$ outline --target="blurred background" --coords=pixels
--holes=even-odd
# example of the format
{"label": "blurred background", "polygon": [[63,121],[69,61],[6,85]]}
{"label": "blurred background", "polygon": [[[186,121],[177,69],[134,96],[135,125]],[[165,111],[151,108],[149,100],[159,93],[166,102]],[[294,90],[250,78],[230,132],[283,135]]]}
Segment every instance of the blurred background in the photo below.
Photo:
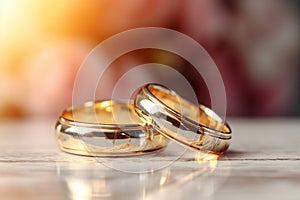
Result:
{"label": "blurred background", "polygon": [[[227,95],[228,115],[253,117],[264,116],[300,116],[300,61],[299,26],[300,18],[298,14],[300,1],[280,0],[140,0],[7,0],[0,0],[0,118],[20,118],[47,115],[57,115],[65,108],[72,104],[72,90],[77,71],[88,53],[99,43],[112,35],[131,28],[152,26],[170,28],[188,35],[204,46],[216,63],[223,77]],[[144,63],[155,62],[166,64],[175,68],[186,76],[195,90],[201,95],[199,101],[209,106],[210,101],[205,84],[201,78],[195,76],[185,60],[167,52],[146,49],[136,51],[122,57],[116,61],[107,73],[107,81],[113,84],[131,66]],[[101,97],[109,96],[111,88],[106,88]],[[140,73],[140,78],[154,75],[145,73]]]}

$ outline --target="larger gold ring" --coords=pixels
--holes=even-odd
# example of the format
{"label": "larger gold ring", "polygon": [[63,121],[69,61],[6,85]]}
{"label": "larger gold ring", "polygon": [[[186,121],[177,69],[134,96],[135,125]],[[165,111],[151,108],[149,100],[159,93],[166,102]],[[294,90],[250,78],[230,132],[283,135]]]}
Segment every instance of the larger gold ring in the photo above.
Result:
{"label": "larger gold ring", "polygon": [[106,100],[107,101],[93,102],[89,102],[79,106],[65,110],[61,115],[58,120],[55,128],[56,132],[56,136],[61,149],[66,152],[74,154],[92,156],[127,156],[144,154],[160,150],[166,147],[169,141],[169,140],[156,131],[149,126],[143,123],[134,111],[133,102],[118,101]]}
{"label": "larger gold ring", "polygon": [[134,103],[136,111],[144,120],[148,124],[165,136],[193,149],[216,154],[221,154],[225,152],[229,146],[231,137],[231,130],[228,124],[223,120],[214,112],[210,109],[202,105],[198,106],[186,100],[178,95],[172,90],[161,85],[157,84],[147,84],[140,89],[136,94]]}

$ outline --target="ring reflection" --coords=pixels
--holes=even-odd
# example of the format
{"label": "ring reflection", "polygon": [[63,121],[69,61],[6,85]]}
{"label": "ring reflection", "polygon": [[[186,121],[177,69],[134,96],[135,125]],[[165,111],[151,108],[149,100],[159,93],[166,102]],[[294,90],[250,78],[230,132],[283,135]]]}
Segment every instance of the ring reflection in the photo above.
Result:
{"label": "ring reflection", "polygon": [[[57,174],[67,189],[66,194],[69,198],[74,200],[81,199],[135,199],[150,199],[165,198],[180,199],[186,197],[211,197],[215,192],[224,182],[230,174],[230,161],[226,161],[226,158],[221,160],[223,164],[219,167],[218,157],[214,156],[209,157],[202,154],[195,154],[195,152],[189,151],[178,160],[168,167],[161,170],[156,170],[152,172],[135,174],[130,173],[126,173],[109,168],[97,162],[91,158],[64,154],[62,160],[68,162],[57,162]],[[159,162],[168,162],[169,157],[165,157]],[[125,158],[128,163],[135,161],[130,158]]]}

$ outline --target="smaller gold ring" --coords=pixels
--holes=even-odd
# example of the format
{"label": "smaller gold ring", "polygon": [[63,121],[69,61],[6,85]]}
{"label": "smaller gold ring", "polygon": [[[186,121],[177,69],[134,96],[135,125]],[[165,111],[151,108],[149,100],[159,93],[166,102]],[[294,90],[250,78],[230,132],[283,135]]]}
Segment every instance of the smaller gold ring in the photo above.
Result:
{"label": "smaller gold ring", "polygon": [[195,150],[203,151],[208,153],[221,154],[225,152],[230,145],[231,135],[231,129],[227,123],[213,111],[203,105],[198,106],[186,100],[175,93],[175,91],[158,84],[147,84],[139,89],[136,94],[134,103],[137,114],[142,117],[146,123],[150,124],[163,135]]}
{"label": "smaller gold ring", "polygon": [[66,109],[61,115],[57,121],[55,128],[56,136],[61,149],[66,152],[74,154],[92,156],[128,156],[144,154],[164,149],[168,145],[169,140],[156,131],[152,129],[152,127],[145,125],[135,112],[134,110],[133,101],[120,101],[104,100],[106,101],[92,102],[88,102],[82,105],[72,108]]}

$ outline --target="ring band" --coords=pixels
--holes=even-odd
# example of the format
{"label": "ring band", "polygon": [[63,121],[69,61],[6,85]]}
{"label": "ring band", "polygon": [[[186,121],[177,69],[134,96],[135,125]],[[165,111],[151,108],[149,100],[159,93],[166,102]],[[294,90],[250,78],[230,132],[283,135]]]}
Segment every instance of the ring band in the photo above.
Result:
{"label": "ring band", "polygon": [[214,112],[210,109],[202,105],[198,106],[186,100],[178,95],[172,90],[161,85],[157,84],[147,84],[138,90],[136,94],[134,103],[136,112],[144,119],[145,123],[150,124],[163,135],[195,150],[203,151],[208,153],[221,154],[225,152],[230,145],[231,135],[231,130],[228,124],[223,120]]}
{"label": "ring band", "polygon": [[57,140],[62,150],[68,153],[91,156],[123,156],[140,155],[164,149],[168,145],[169,140],[151,127],[145,124],[134,111],[133,101],[119,101],[105,100],[107,101],[92,102],[88,102],[80,106],[66,109],[61,115],[58,120],[55,127]]}

